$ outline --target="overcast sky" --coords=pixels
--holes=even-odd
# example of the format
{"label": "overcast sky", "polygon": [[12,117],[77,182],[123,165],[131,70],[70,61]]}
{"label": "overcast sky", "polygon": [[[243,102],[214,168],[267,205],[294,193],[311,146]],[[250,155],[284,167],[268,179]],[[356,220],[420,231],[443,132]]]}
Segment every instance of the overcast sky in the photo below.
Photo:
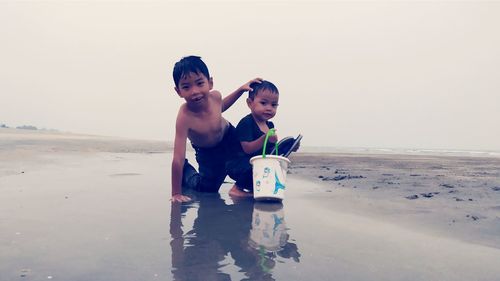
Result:
{"label": "overcast sky", "polygon": [[[183,102],[173,90],[172,70],[174,63],[184,56],[194,54],[201,56],[208,66],[216,88],[226,95],[251,78],[260,76],[275,83],[280,91],[280,107],[274,120],[279,136],[304,134],[303,146],[365,147],[500,150],[500,2],[315,2],[306,1],[248,2],[131,2],[63,1],[37,2],[0,1],[0,122],[12,126],[29,125],[75,132],[148,139],[173,140],[175,119],[179,105]],[[246,95],[223,115],[235,125],[249,111],[245,103]]]}

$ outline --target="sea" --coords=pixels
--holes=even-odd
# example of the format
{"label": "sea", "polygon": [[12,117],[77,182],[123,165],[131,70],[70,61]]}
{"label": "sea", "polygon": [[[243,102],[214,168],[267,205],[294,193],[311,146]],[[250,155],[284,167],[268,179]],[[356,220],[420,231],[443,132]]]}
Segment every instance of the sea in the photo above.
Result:
{"label": "sea", "polygon": [[476,157],[496,157],[500,158],[500,151],[490,150],[471,150],[449,149],[426,149],[404,148],[381,148],[359,147],[329,147],[301,146],[300,152],[305,153],[332,153],[365,154],[380,154],[403,155],[412,155],[435,156],[453,156]]}

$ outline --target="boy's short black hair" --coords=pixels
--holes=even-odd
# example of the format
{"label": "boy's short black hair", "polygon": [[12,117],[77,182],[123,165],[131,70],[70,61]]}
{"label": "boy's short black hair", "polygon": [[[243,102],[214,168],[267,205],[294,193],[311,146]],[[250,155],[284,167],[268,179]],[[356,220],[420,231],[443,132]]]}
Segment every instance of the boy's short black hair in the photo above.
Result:
{"label": "boy's short black hair", "polygon": [[200,73],[204,75],[208,79],[210,79],[208,68],[205,63],[201,59],[201,57],[197,56],[188,56],[184,57],[174,65],[173,73],[173,77],[176,88],[180,80],[183,76],[192,73]]}
{"label": "boy's short black hair", "polygon": [[277,88],[272,82],[264,80],[263,79],[261,83],[255,82],[251,84],[250,83],[250,88],[254,89],[251,91],[249,91],[249,97],[252,101],[258,93],[259,91],[268,90],[271,92],[276,94],[279,95],[279,92]]}

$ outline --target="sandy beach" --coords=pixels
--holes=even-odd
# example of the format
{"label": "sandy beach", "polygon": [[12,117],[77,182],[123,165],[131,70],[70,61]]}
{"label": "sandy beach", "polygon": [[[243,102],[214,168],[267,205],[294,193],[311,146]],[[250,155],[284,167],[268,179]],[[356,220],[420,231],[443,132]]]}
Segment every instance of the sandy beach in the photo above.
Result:
{"label": "sandy beach", "polygon": [[[291,158],[286,197],[281,204],[268,204],[245,200],[233,200],[227,194],[232,181],[222,186],[219,194],[192,194],[194,201],[183,205],[170,203],[170,178],[171,146],[165,142],[132,140],[106,137],[10,129],[0,129],[0,280],[382,280],[497,280],[500,275],[500,158],[427,155],[321,153],[295,153]],[[187,157],[194,159],[191,150]]]}
{"label": "sandy beach", "polygon": [[315,195],[332,209],[373,217],[437,234],[498,248],[500,243],[500,158],[473,157],[402,155],[310,154],[298,154],[292,157],[293,163],[290,172],[302,178],[322,185],[325,189]]}

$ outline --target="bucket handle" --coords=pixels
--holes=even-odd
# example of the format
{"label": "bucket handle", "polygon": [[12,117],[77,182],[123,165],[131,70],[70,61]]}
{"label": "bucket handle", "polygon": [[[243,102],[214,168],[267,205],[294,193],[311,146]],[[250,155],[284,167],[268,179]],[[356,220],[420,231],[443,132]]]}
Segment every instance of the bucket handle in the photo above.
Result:
{"label": "bucket handle", "polygon": [[[275,130],[276,129],[272,128],[271,129],[270,128],[266,134],[264,142],[263,147],[262,157],[265,158],[266,156],[266,148],[268,140],[269,137],[275,135]],[[278,156],[278,142],[276,142],[275,145],[276,156]]]}

